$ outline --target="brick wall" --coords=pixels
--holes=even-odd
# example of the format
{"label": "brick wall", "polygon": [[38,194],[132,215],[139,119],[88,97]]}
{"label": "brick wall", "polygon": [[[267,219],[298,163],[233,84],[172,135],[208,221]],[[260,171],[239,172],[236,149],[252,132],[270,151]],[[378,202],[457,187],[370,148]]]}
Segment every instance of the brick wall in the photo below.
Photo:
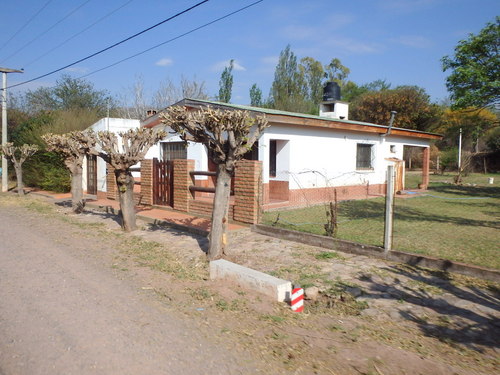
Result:
{"label": "brick wall", "polygon": [[146,159],[141,162],[141,204],[148,205],[153,205],[153,159]]}
{"label": "brick wall", "polygon": [[185,212],[189,212],[190,201],[193,197],[188,187],[194,183],[189,173],[190,171],[194,170],[194,160],[189,159],[185,160],[176,159],[178,160],[173,160],[173,208]]}
{"label": "brick wall", "polygon": [[[289,190],[289,198],[283,206],[306,206],[310,204],[314,204],[334,201],[334,193],[336,189],[338,200],[361,199],[376,196],[385,195],[386,184],[366,184],[362,185],[342,186],[334,187],[312,188]],[[269,190],[268,184],[264,184],[264,190]],[[265,204],[270,203],[269,199]]]}
{"label": "brick wall", "polygon": [[234,214],[233,218],[238,221],[255,224],[260,221],[261,209],[260,205],[262,204],[263,194],[261,180],[262,182],[262,162],[258,161],[240,160],[236,165],[234,181],[234,196],[235,200],[234,207]]}
{"label": "brick wall", "polygon": [[[213,208],[213,201],[199,200],[190,200],[189,207],[189,212],[196,215],[211,216]],[[230,204],[228,214],[229,218],[233,218],[234,216],[234,204]]]}

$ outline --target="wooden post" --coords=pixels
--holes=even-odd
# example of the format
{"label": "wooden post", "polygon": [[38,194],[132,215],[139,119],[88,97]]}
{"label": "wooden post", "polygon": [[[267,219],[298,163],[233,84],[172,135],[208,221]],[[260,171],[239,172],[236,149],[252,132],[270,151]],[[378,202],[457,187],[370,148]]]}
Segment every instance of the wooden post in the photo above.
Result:
{"label": "wooden post", "polygon": [[386,255],[390,252],[392,247],[393,225],[393,216],[394,194],[394,166],[389,165],[387,171],[387,185],[385,207],[385,215],[384,238],[384,254]]}

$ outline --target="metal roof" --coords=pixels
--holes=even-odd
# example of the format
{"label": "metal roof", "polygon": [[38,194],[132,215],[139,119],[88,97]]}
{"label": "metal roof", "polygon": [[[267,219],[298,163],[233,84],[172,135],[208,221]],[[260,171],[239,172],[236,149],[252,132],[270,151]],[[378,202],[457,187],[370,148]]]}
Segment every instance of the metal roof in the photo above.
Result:
{"label": "metal roof", "polygon": [[[324,121],[334,123],[346,124],[347,129],[349,125],[364,126],[374,128],[378,128],[387,130],[389,125],[382,125],[371,123],[363,122],[341,119],[337,119],[307,114],[258,107],[228,103],[206,100],[185,98],[172,105],[192,106],[195,105],[209,105],[218,108],[226,108],[249,111],[255,113],[260,113],[273,116],[286,116],[298,119],[307,119],[315,121]],[[408,133],[414,133],[416,137],[425,135],[429,138],[443,138],[439,134],[403,128],[392,127],[392,130]],[[158,114],[147,119],[143,122],[143,126],[153,126],[157,124]]]}

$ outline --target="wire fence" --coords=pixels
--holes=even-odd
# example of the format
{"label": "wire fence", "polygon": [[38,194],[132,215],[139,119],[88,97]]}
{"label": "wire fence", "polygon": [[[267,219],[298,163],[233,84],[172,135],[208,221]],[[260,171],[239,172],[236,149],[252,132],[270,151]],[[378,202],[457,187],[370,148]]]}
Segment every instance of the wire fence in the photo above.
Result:
{"label": "wire fence", "polygon": [[[456,185],[445,181],[447,177],[431,176],[434,181],[428,191],[396,195],[394,206],[392,249],[442,258],[493,268],[500,268],[500,250],[498,243],[500,224],[500,183],[488,184],[489,176],[479,176],[483,184],[472,183],[463,185]],[[264,213],[264,224],[322,235],[333,235],[337,238],[375,246],[384,246],[385,197],[374,195],[346,200],[338,199],[336,206],[333,199],[325,199],[326,203],[319,204],[310,198],[302,208],[268,212]],[[332,233],[332,213],[335,213],[336,231]],[[342,187],[332,189],[341,191]],[[333,211],[331,201],[335,207]]]}

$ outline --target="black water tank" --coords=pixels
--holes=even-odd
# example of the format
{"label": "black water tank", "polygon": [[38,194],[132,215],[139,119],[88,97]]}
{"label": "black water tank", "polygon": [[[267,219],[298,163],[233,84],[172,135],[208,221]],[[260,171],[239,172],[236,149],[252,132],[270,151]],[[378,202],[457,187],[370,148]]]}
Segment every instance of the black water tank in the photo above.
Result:
{"label": "black water tank", "polygon": [[341,100],[341,93],[340,86],[335,82],[327,82],[326,85],[323,90],[323,101]]}

